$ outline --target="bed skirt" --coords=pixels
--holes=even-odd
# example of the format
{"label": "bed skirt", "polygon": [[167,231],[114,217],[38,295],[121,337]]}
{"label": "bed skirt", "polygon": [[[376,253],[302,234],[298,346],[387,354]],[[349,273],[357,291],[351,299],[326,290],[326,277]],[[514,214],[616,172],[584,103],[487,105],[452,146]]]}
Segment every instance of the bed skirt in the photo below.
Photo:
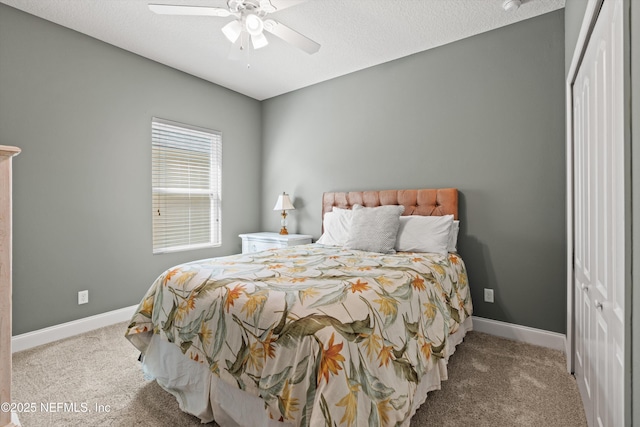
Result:
{"label": "bed skirt", "polygon": [[[158,335],[152,335],[142,361],[142,365],[145,378],[156,381],[165,390],[175,396],[182,411],[200,418],[203,423],[214,421],[222,427],[288,427],[292,424],[270,419],[265,410],[263,401],[259,398],[221,381],[218,376],[210,372],[206,365],[196,362],[185,356],[177,346],[164,340]],[[448,379],[447,362],[468,331],[472,331],[472,318],[468,317],[448,339],[444,358],[439,360],[437,367],[426,373],[419,383],[414,396],[411,411],[411,417],[425,401],[428,392],[441,389],[441,382]],[[404,425],[409,427],[410,417]]]}

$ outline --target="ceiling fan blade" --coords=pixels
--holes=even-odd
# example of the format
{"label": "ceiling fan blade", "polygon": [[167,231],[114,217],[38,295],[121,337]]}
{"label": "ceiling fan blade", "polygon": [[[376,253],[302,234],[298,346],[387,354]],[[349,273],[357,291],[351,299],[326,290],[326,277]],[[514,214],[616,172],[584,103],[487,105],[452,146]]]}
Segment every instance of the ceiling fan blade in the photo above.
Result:
{"label": "ceiling fan blade", "polygon": [[157,14],[172,15],[181,15],[204,16],[227,17],[233,14],[227,9],[214,7],[196,6],[164,5],[166,4],[148,4],[149,9]]}
{"label": "ceiling fan blade", "polygon": [[274,35],[300,49],[310,54],[316,53],[320,48],[320,44],[314,41],[292,29],[274,20],[266,20],[264,23],[264,29]]}
{"label": "ceiling fan blade", "polygon": [[275,9],[275,11],[279,11],[302,3],[305,3],[307,0],[261,0],[261,4],[263,1],[266,2],[270,2],[271,4]]}

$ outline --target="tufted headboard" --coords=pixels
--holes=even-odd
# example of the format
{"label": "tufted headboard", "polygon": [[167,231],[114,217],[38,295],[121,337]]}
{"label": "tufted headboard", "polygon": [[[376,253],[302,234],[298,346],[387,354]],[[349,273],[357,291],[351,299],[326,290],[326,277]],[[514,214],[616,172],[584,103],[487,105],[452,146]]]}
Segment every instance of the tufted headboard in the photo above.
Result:
{"label": "tufted headboard", "polygon": [[439,216],[453,214],[454,219],[458,219],[458,192],[456,188],[446,188],[442,189],[426,189],[392,190],[349,192],[323,192],[322,209],[322,219],[326,212],[330,212],[335,207],[350,209],[355,203],[367,207],[375,207],[385,205],[405,205],[404,215]]}

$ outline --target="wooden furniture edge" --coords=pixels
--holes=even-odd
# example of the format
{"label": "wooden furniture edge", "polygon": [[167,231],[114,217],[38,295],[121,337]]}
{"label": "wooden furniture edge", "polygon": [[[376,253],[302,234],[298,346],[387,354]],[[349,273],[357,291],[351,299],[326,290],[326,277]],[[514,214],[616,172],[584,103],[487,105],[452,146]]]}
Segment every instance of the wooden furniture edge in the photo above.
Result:
{"label": "wooden furniture edge", "polygon": [[13,146],[10,146],[0,145],[0,156],[4,156],[9,157],[14,156],[20,153],[21,149],[17,147]]}
{"label": "wooden furniture edge", "polygon": [[[12,310],[11,306],[12,292],[12,253],[12,209],[11,205],[12,195],[12,157],[20,153],[20,149],[16,147],[0,145],[0,403],[11,403],[12,359],[11,343],[12,333]],[[14,427],[11,411],[0,412],[0,426]]]}

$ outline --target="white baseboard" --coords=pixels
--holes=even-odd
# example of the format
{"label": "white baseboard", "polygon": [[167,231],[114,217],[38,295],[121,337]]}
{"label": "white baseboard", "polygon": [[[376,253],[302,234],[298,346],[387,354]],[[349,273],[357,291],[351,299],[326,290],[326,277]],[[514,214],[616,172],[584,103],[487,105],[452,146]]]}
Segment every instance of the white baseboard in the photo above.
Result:
{"label": "white baseboard", "polygon": [[476,331],[530,344],[549,348],[565,352],[566,350],[565,344],[566,338],[564,334],[503,322],[479,317],[473,316],[473,329]]}
{"label": "white baseboard", "polygon": [[[133,315],[137,305],[120,309],[30,332],[12,337],[12,352],[18,352],[90,331],[129,320]],[[562,351],[566,350],[565,344],[566,340],[565,335],[558,333],[543,330],[504,322],[473,316],[473,330],[505,338]]]}
{"label": "white baseboard", "polygon": [[138,305],[127,307],[73,321],[18,335],[12,337],[12,353],[29,349],[41,345],[46,344],[93,330],[129,320],[133,315]]}

